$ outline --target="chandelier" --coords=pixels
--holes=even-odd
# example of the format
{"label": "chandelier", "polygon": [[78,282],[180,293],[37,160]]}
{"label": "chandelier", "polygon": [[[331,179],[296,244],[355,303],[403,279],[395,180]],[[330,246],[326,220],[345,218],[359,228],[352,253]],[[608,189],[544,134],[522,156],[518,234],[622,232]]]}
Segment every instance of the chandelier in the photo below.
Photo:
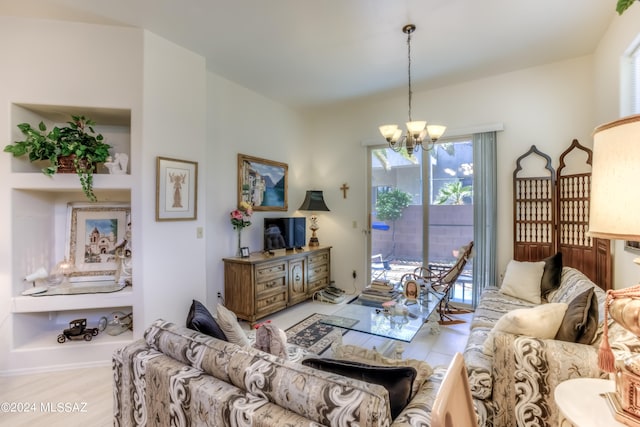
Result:
{"label": "chandelier", "polygon": [[413,121],[411,112],[412,98],[411,75],[411,35],[416,29],[415,25],[409,24],[403,27],[402,31],[407,35],[408,57],[408,111],[409,121],[406,123],[407,131],[406,135],[402,135],[402,130],[396,125],[384,125],[379,127],[380,132],[389,144],[389,147],[395,151],[400,151],[404,145],[408,154],[412,155],[417,146],[426,151],[433,149],[435,143],[444,133],[447,127],[438,125],[427,125],[427,121]]}

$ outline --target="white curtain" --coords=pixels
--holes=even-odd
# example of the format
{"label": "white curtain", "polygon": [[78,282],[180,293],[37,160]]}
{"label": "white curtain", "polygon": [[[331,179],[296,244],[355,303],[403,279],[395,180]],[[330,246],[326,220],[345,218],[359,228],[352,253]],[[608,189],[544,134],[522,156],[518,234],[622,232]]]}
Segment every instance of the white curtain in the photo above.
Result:
{"label": "white curtain", "polygon": [[497,197],[496,154],[497,139],[496,131],[473,134],[473,145],[474,189],[473,193],[474,213],[474,241],[475,255],[473,259],[473,308],[476,306],[483,289],[487,286],[497,285],[496,257]]}

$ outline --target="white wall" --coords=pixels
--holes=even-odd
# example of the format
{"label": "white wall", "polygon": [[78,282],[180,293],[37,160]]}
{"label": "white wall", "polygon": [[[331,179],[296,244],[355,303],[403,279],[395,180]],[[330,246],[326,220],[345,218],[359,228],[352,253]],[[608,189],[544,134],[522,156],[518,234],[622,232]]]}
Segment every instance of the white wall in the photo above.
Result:
{"label": "white wall", "polygon": [[[577,138],[583,145],[591,146],[591,132],[594,126],[594,104],[592,57],[588,56],[491,77],[431,91],[414,93],[413,119],[423,118],[433,123],[445,124],[454,129],[490,123],[504,123],[504,131],[498,134],[498,269],[502,272],[512,257],[512,176],[516,159],[534,144],[553,159],[555,169],[559,155]],[[399,95],[381,99],[371,99],[315,111],[309,114],[310,126],[308,134],[316,152],[312,166],[312,178],[328,196],[327,202],[332,211],[321,219],[326,228],[321,230],[323,241],[333,243],[335,259],[333,275],[338,285],[348,290],[352,284],[351,273],[354,268],[359,272],[358,287],[365,281],[363,263],[366,259],[366,240],[361,230],[366,224],[366,194],[367,188],[366,165],[366,149],[360,145],[362,141],[382,140],[377,128],[380,124],[405,122],[407,96],[402,90]],[[343,199],[338,188],[346,181],[351,188],[347,199]],[[352,228],[354,219],[358,222],[358,228]]]}
{"label": "white wall", "polygon": [[[24,103],[123,109],[131,111],[131,150],[130,157],[134,266],[134,336],[139,337],[149,323],[159,317],[183,324],[192,298],[204,299],[206,295],[206,274],[205,241],[196,239],[196,226],[204,226],[207,216],[206,163],[206,70],[203,58],[155,35],[138,29],[18,18],[0,17],[0,79],[2,86],[0,93],[0,140],[2,147],[10,142],[14,125],[10,113],[11,103]],[[27,369],[80,362],[77,347],[56,347],[55,353],[37,350],[11,353],[13,329],[11,318],[13,281],[25,272],[11,272],[13,239],[20,239],[12,230],[11,190],[9,184],[11,155],[4,153],[0,158],[0,370]],[[200,176],[198,221],[155,222],[155,160],[158,155],[200,161]],[[111,353],[107,351],[102,362],[107,363]],[[64,358],[71,352],[76,358]]]}
{"label": "white wall", "polygon": [[[137,316],[145,327],[158,317],[184,325],[191,299],[205,299],[206,274],[205,239],[197,239],[197,227],[204,227],[207,216],[207,182],[208,164],[205,160],[206,146],[206,66],[204,58],[153,34],[145,31],[144,36],[144,55],[142,126],[143,145],[140,155],[142,160],[141,193],[131,196],[141,208],[138,216],[142,229],[142,240],[134,249],[135,256],[141,258],[144,289],[143,316]],[[157,156],[198,162],[198,205],[197,220],[155,222],[156,163]]]}
{"label": "white wall", "polygon": [[[596,91],[595,113],[596,125],[608,122],[628,114],[629,110],[624,108],[621,101],[623,97],[621,93],[621,60],[624,53],[636,38],[640,36],[640,3],[628,9],[622,16],[616,16],[601,41],[594,55],[595,93]],[[638,255],[624,250],[624,241],[615,241],[614,272],[614,288],[622,288],[637,284],[640,278],[640,270],[632,261]],[[629,197],[640,197],[640,191],[635,183],[629,183]]]}
{"label": "white wall", "polygon": [[245,154],[288,164],[288,211],[256,212],[252,218],[252,225],[242,231],[242,244],[249,247],[251,252],[263,250],[263,217],[301,216],[297,209],[302,202],[310,179],[309,168],[313,152],[308,144],[309,137],[305,134],[301,116],[286,107],[210,72],[207,76],[207,144],[206,159],[208,170],[206,185],[207,197],[206,239],[207,245],[207,304],[211,310],[217,301],[217,292],[224,292],[223,257],[235,256],[237,243],[236,233],[232,228],[229,215],[237,206],[237,153]]}

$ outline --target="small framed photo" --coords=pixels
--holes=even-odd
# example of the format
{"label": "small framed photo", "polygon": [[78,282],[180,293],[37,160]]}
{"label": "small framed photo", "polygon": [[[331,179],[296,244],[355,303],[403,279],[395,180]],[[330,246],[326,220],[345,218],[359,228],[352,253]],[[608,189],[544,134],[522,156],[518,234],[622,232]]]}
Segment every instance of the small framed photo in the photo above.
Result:
{"label": "small framed photo", "polygon": [[67,236],[66,255],[69,262],[74,268],[70,276],[70,282],[114,280],[117,267],[116,249],[121,243],[129,239],[128,232],[131,223],[130,214],[130,208],[128,204],[104,203],[69,203],[68,208],[68,219],[69,223]]}
{"label": "small framed photo", "polygon": [[157,157],[156,174],[156,221],[166,221],[193,220],[197,219],[197,180],[198,164],[195,162],[161,157]]}
{"label": "small framed photo", "polygon": [[246,258],[247,258],[250,256],[250,252],[249,247],[242,247],[240,248],[241,252],[241,257]]}
{"label": "small framed photo", "polygon": [[419,283],[415,280],[407,280],[404,285],[404,295],[407,301],[415,301],[419,298],[420,294],[420,287]]}
{"label": "small framed photo", "polygon": [[640,242],[636,241],[625,241],[625,244],[624,249],[631,252],[640,253]]}
{"label": "small framed photo", "polygon": [[287,191],[288,183],[288,164],[250,156],[238,153],[238,207],[243,201],[253,206],[253,211],[288,211]]}

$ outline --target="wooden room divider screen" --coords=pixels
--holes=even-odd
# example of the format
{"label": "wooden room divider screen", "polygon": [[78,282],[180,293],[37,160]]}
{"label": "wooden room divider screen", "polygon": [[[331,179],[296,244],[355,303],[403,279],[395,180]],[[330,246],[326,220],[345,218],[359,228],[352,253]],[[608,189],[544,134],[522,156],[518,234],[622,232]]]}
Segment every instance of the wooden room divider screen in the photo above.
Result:
{"label": "wooden room divider screen", "polygon": [[514,259],[521,261],[538,261],[562,251],[564,265],[577,268],[604,290],[612,288],[612,265],[610,241],[605,239],[593,239],[587,236],[591,182],[592,151],[574,139],[568,149],[561,154],[556,178],[556,172],[552,166],[550,157],[533,146],[524,154],[518,158],[513,175],[514,225]]}

